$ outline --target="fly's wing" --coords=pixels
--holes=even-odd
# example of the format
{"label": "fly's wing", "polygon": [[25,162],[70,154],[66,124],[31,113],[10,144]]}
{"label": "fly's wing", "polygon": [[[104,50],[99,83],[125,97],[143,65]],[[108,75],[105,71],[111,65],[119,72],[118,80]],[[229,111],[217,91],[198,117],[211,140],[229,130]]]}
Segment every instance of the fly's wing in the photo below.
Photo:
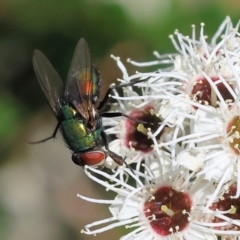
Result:
{"label": "fly's wing", "polygon": [[59,112],[60,108],[60,100],[62,96],[63,92],[63,84],[61,79],[56,71],[50,62],[47,58],[41,51],[37,50],[34,51],[33,60],[33,64],[36,75],[42,90],[44,93],[55,116],[58,117]]}
{"label": "fly's wing", "polygon": [[93,81],[92,74],[92,69],[90,53],[87,42],[82,37],[78,43],[75,49],[70,69],[68,75],[66,85],[64,92],[64,100],[69,103],[71,103],[75,106],[77,110],[85,119],[89,120],[92,116],[93,92],[96,87]]}

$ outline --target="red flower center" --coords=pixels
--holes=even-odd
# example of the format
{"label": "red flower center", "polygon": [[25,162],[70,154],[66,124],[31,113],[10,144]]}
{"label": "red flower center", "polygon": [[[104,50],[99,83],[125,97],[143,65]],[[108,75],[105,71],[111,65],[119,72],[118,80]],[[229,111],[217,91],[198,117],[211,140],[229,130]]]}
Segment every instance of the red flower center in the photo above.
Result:
{"label": "red flower center", "polygon": [[[218,209],[220,211],[226,211],[230,210],[229,213],[224,214],[224,216],[226,216],[232,219],[240,220],[240,197],[236,198],[232,198],[236,195],[236,185],[232,185],[228,191],[223,196],[219,201],[212,204],[211,209],[216,210]],[[216,227],[216,229],[223,230],[234,230],[238,231],[240,230],[240,226],[239,226],[232,224],[228,224],[230,225],[220,227]],[[222,218],[215,217],[213,220],[214,223],[224,222],[226,220],[220,219]]]}
{"label": "red flower center", "polygon": [[[137,121],[132,120],[130,119],[126,119],[126,124],[125,122],[126,130],[125,145],[129,148],[133,148],[138,151],[141,151],[145,153],[150,152],[153,148],[152,149],[153,141],[147,136],[148,130],[146,129],[150,128],[152,132],[156,131],[160,125],[161,121],[155,114],[152,114],[153,108],[152,106],[148,106],[141,110],[135,110],[133,111],[128,115],[132,118],[136,119]],[[159,138],[162,132],[162,131],[158,134],[157,138]]]}
{"label": "red flower center", "polygon": [[166,236],[171,234],[175,232],[181,231],[187,226],[189,222],[188,217],[189,217],[188,212],[189,214],[192,205],[191,200],[188,194],[175,190],[168,186],[166,186],[158,189],[151,198],[146,201],[144,205],[144,212],[146,217],[147,217],[152,228],[155,232],[162,236]]}
{"label": "red flower center", "polygon": [[[202,77],[198,79],[192,90],[192,93],[194,100],[202,104],[203,105],[210,105],[214,107],[217,107],[217,102],[219,99],[208,81],[204,78]],[[221,82],[215,84],[223,99],[227,102],[233,102],[234,100],[233,96],[231,94],[225,85]],[[216,78],[212,78],[212,81],[213,83],[219,80],[217,77]],[[228,83],[229,87],[232,88],[232,84]]]}

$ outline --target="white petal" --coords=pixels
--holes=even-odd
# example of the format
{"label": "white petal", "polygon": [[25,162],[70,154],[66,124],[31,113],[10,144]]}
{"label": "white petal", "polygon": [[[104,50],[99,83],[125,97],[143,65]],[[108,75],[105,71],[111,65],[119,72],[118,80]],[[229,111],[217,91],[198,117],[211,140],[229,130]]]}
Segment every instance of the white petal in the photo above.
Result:
{"label": "white petal", "polygon": [[[133,201],[130,199],[128,199],[127,205],[123,207],[123,205],[118,204],[111,205],[109,208],[110,213],[111,211],[112,216],[118,218],[119,220],[128,219],[139,215],[138,203],[137,205],[136,202],[137,201]],[[115,196],[115,200],[122,200],[123,204],[125,199],[126,201],[126,197],[119,195],[118,194],[116,198]]]}
{"label": "white petal", "polygon": [[178,154],[177,158],[177,162],[181,165],[182,165],[190,170],[194,171],[196,172],[200,170],[203,164],[203,162],[205,158],[206,153],[205,152],[201,152],[193,149],[191,150],[183,151]]}
{"label": "white petal", "polygon": [[[227,169],[229,168],[230,173],[226,178],[224,181],[225,182],[229,181],[233,177],[234,169],[234,160],[227,155],[229,154],[221,154],[221,156],[217,156],[213,158],[211,158],[211,160],[206,161],[204,168],[205,169],[209,169],[209,171],[206,171],[205,178],[209,180],[214,180],[217,182],[219,181]],[[216,151],[212,151],[212,153],[214,152]]]}

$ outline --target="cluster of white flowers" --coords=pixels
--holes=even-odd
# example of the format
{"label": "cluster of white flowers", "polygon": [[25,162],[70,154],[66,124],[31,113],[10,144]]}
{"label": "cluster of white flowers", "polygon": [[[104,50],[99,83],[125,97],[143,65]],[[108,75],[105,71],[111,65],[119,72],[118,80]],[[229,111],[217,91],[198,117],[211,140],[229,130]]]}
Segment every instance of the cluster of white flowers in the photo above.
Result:
{"label": "cluster of white flowers", "polygon": [[[133,229],[120,238],[124,240],[136,239],[140,240],[175,239],[185,240],[222,239],[240,239],[240,94],[240,42],[239,23],[234,27],[229,17],[227,17],[209,42],[204,33],[204,23],[201,24],[199,38],[197,37],[195,26],[192,26],[192,36],[184,36],[177,30],[170,38],[176,50],[173,54],[165,55],[155,54],[157,61],[146,63],[129,62],[137,66],[157,66],[155,72],[139,73],[129,76],[124,66],[119,58],[113,56],[124,76],[119,80],[123,84],[132,81],[139,82],[124,89],[124,96],[120,96],[116,90],[112,97],[116,100],[120,110],[136,120],[121,117],[108,119],[103,119],[107,134],[114,135],[118,138],[110,143],[110,149],[123,157],[129,166],[115,166],[109,158],[105,165],[114,169],[112,174],[106,173],[100,169],[85,167],[86,174],[92,179],[117,194],[114,200],[104,200],[90,199],[78,194],[80,198],[96,203],[109,204],[112,217],[87,225],[82,232],[86,234],[94,235],[119,226]],[[97,173],[103,178],[96,177]]]}

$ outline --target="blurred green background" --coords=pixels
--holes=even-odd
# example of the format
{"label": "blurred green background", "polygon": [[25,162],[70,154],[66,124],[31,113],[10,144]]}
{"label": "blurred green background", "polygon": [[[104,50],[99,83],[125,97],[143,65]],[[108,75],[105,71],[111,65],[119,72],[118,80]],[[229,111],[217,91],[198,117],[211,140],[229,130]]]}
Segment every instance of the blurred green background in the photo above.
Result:
{"label": "blurred green background", "polygon": [[[210,37],[228,14],[236,25],[240,15],[240,3],[236,0],[229,1],[225,0],[147,0],[44,0],[0,0],[0,7],[0,160],[0,239],[12,240],[33,239],[38,240],[93,239],[94,236],[81,235],[80,230],[88,223],[110,216],[106,206],[100,206],[82,201],[76,197],[77,193],[96,198],[111,198],[115,195],[110,195],[87,179],[82,170],[72,163],[70,151],[66,148],[59,133],[56,140],[37,145],[27,145],[27,142],[41,139],[50,135],[54,129],[56,122],[49,109],[44,96],[40,89],[32,68],[32,53],[35,48],[40,49],[50,60],[65,81],[75,46],[79,39],[83,37],[88,41],[91,51],[92,58],[101,71],[103,80],[102,92],[104,93],[110,83],[115,81],[121,74],[114,61],[110,58],[110,54],[120,56],[131,74],[138,69],[125,62],[128,57],[137,61],[149,61],[155,59],[152,53],[155,49],[161,53],[175,52],[168,36],[177,28],[186,35],[190,35],[192,23],[199,27],[201,22],[206,23],[205,32]],[[117,229],[98,235],[97,239],[118,239],[125,230]]]}

